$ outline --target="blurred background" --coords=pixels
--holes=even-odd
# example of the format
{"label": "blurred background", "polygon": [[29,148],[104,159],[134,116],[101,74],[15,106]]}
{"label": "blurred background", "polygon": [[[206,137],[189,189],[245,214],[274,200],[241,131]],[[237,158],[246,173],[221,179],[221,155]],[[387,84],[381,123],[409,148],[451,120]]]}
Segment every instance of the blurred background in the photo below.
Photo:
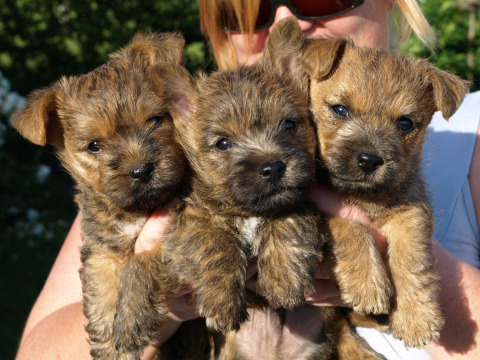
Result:
{"label": "blurred background", "polygon": [[[216,67],[199,28],[198,6],[196,0],[160,0],[148,2],[137,0],[86,1],[74,0],[0,0],[0,265],[0,311],[2,320],[0,324],[0,359],[14,359],[23,327],[30,309],[39,293],[76,213],[72,199],[73,193],[72,182],[59,165],[50,147],[40,148],[22,139],[10,126],[10,115],[23,104],[25,96],[31,91],[48,85],[62,76],[85,73],[105,62],[109,53],[125,45],[137,30],[152,31],[181,31],[186,39],[186,66],[192,72],[198,69],[209,71]],[[412,36],[400,50],[414,57],[427,57],[439,67],[473,81],[472,91],[480,89],[479,0],[419,0],[421,7],[438,35],[438,47],[433,54]]]}

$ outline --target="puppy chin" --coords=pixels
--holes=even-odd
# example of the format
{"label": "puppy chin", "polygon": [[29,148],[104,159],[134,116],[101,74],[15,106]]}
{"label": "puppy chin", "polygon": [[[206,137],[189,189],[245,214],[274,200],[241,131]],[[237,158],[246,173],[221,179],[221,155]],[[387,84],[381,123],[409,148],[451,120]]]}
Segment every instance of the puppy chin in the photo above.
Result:
{"label": "puppy chin", "polygon": [[263,194],[256,194],[257,196],[253,198],[240,197],[236,199],[237,203],[246,211],[258,216],[267,215],[277,215],[286,212],[291,212],[292,209],[303,204],[309,188],[306,186],[303,187],[283,189],[275,193]]}
{"label": "puppy chin", "polygon": [[167,188],[139,189],[132,189],[129,191],[125,191],[120,194],[116,193],[109,195],[112,202],[121,209],[127,212],[148,212],[159,206],[161,206],[171,201],[178,192],[178,187],[165,187]]}
{"label": "puppy chin", "polygon": [[388,189],[392,186],[394,180],[389,177],[386,177],[380,181],[376,181],[369,179],[363,180],[351,180],[344,177],[337,177],[331,173],[330,178],[330,182],[333,187],[339,191],[346,193],[359,194],[364,194],[364,195],[380,193]]}

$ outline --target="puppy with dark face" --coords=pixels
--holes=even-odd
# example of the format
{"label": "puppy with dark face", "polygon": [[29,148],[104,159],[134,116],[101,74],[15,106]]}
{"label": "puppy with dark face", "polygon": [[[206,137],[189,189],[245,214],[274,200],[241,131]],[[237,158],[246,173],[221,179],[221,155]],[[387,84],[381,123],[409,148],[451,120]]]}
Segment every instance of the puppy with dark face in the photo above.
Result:
{"label": "puppy with dark face", "polygon": [[433,220],[419,168],[425,132],[434,112],[440,110],[446,120],[453,115],[463,99],[468,89],[467,83],[453,75],[438,69],[425,60],[412,61],[403,56],[376,49],[356,47],[346,39],[309,40],[305,48],[305,65],[310,77],[311,108],[317,128],[320,153],[318,176],[345,197],[347,201],[360,207],[373,219],[373,224],[386,235],[388,249],[386,267],[368,229],[346,219],[330,219],[329,224],[333,239],[332,248],[336,263],[334,269],[343,301],[359,313],[390,313],[392,335],[405,341],[405,346],[422,347],[427,342],[438,338],[443,319],[437,299],[439,286],[433,267],[433,257],[431,247]]}
{"label": "puppy with dark face", "polygon": [[173,122],[167,110],[166,100],[160,96],[161,88],[156,93],[149,75],[154,64],[165,62],[178,65],[182,57],[184,41],[179,34],[138,34],[127,47],[112,55],[110,61],[88,74],[62,79],[49,87],[35,92],[28,98],[26,104],[15,116],[14,125],[19,132],[30,141],[42,146],[48,143],[55,146],[62,163],[75,180],[78,192],[75,199],[82,213],[81,227],[83,240],[81,277],[84,295],[84,312],[89,321],[87,329],[90,336],[91,354],[96,359],[132,359],[136,357],[117,352],[112,341],[112,328],[117,301],[120,276],[122,270],[132,257],[135,240],[147,218],[154,208],[171,200],[180,190],[186,174],[186,164],[182,149],[175,137]]}
{"label": "puppy with dark face", "polygon": [[[191,183],[192,191],[184,200],[164,241],[153,286],[159,290],[150,312],[144,305],[148,296],[144,286],[128,291],[136,296],[122,296],[116,319],[123,324],[134,313],[131,309],[144,308],[135,314],[139,328],[131,328],[118,337],[118,344],[127,351],[138,346],[143,346],[152,334],[144,325],[168,311],[165,300],[177,290],[169,284],[193,283],[193,293],[199,314],[206,319],[207,326],[212,330],[224,333],[238,329],[247,318],[246,288],[246,268],[249,261],[258,260],[258,275],[257,290],[273,308],[292,308],[304,303],[305,295],[315,290],[314,266],[321,257],[320,247],[322,242],[321,221],[312,205],[306,202],[305,195],[314,177],[316,138],[314,127],[309,118],[308,101],[300,69],[301,49],[303,45],[302,35],[300,30],[295,42],[279,33],[272,33],[268,42],[264,59],[261,64],[218,73],[193,79],[182,67],[168,65],[156,67],[153,80],[159,89],[164,89],[182,146],[193,171]],[[123,276],[130,273],[133,280],[124,282],[131,285],[142,266],[128,267]]]}

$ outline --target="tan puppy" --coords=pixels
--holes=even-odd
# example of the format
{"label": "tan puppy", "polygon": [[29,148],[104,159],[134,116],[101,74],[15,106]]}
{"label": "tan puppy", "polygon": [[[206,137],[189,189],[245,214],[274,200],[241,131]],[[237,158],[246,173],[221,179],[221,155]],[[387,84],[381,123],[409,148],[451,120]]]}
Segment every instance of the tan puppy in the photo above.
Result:
{"label": "tan puppy", "polygon": [[376,247],[370,231],[361,225],[345,219],[330,219],[329,224],[333,239],[332,248],[336,263],[334,269],[343,301],[359,313],[390,313],[392,334],[410,347],[423,347],[426,342],[436,339],[444,322],[437,299],[439,287],[435,273],[431,245],[433,220],[419,168],[425,132],[434,112],[440,110],[446,119],[452,116],[462,101],[468,89],[468,84],[452,74],[439,70],[425,60],[412,61],[402,56],[377,49],[355,47],[350,40],[336,38],[308,41],[305,48],[305,66],[310,77],[311,110],[317,127],[320,155],[318,166],[318,177],[344,196],[347,201],[362,208],[373,220],[373,225],[386,235],[388,248],[385,263]]}
{"label": "tan puppy", "polygon": [[134,356],[117,353],[112,340],[112,329],[117,300],[120,275],[123,268],[132,258],[135,239],[150,213],[154,208],[169,201],[180,191],[185,175],[186,164],[182,150],[175,137],[172,119],[167,110],[165,99],[155,92],[150,77],[151,68],[159,62],[179,63],[183,54],[184,39],[178,34],[138,34],[127,47],[112,56],[109,62],[86,75],[64,78],[47,88],[34,92],[28,99],[25,105],[15,116],[14,127],[27,139],[43,147],[48,143],[54,145],[64,166],[76,181],[78,192],[75,199],[82,213],[81,227],[83,240],[81,277],[84,295],[84,312],[89,321],[87,329],[90,336],[91,354],[96,359],[134,359]]}

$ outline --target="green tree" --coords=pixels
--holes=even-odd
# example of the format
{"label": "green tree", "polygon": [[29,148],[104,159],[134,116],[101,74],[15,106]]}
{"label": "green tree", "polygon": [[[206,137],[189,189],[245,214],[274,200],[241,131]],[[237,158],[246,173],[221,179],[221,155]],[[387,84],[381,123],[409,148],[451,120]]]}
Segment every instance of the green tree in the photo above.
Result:
{"label": "green tree", "polygon": [[438,37],[438,47],[433,53],[419,43],[419,41],[412,36],[407,42],[403,48],[404,52],[412,54],[417,57],[427,57],[439,67],[443,69],[448,70],[462,77],[473,81],[471,91],[480,89],[480,39],[478,35],[480,24],[480,20],[478,14],[478,0],[419,0],[421,7],[426,17],[431,24]]}

